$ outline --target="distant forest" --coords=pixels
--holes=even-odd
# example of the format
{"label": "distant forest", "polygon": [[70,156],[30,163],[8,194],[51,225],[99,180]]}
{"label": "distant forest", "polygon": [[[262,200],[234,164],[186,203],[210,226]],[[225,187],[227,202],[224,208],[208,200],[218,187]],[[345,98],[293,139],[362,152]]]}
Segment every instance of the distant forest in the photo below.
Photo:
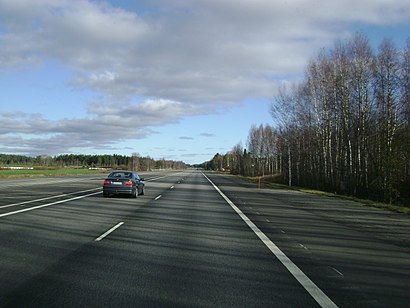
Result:
{"label": "distant forest", "polygon": [[163,159],[159,160],[155,160],[149,157],[142,157],[137,154],[130,156],[112,154],[114,155],[93,155],[71,154],[66,154],[53,157],[49,156],[42,156],[32,157],[20,155],[4,154],[0,154],[0,166],[3,165],[29,166],[66,167],[98,167],[113,168],[130,169],[138,171],[146,171],[154,169],[183,169],[187,167],[184,162],[168,160]]}
{"label": "distant forest", "polygon": [[402,203],[410,206],[410,37],[403,50],[397,50],[391,40],[385,39],[375,53],[364,34],[358,34],[349,40],[336,42],[332,50],[328,51],[322,50],[307,66],[303,80],[295,84],[282,87],[271,103],[271,114],[274,125],[251,126],[249,133],[246,150],[239,144],[224,155],[216,154],[213,159],[202,166],[208,169],[218,169],[248,176],[269,175],[290,186],[307,187],[391,203]]}

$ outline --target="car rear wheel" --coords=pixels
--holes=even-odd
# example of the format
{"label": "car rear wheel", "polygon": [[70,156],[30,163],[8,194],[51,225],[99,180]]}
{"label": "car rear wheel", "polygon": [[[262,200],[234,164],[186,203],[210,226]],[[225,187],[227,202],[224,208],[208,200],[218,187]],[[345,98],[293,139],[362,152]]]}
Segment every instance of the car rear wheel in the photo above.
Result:
{"label": "car rear wheel", "polygon": [[132,195],[132,198],[137,198],[138,193],[138,189],[136,188],[132,193],[131,197]]}

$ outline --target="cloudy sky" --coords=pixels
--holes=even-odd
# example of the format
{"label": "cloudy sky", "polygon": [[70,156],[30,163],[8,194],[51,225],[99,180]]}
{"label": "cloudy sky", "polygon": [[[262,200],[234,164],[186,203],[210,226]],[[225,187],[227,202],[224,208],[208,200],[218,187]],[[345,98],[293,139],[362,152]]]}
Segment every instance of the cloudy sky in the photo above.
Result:
{"label": "cloudy sky", "polygon": [[216,152],[225,153],[241,141],[244,147],[251,124],[272,123],[268,108],[279,84],[301,79],[308,61],[323,48],[331,48],[336,40],[343,40],[357,32],[365,33],[376,50],[383,38],[391,38],[399,49],[410,35],[410,0],[139,0],[102,1],[70,0],[0,0],[0,153],[31,155],[56,155],[65,153],[129,155],[136,152],[143,156],[180,160],[190,163],[200,163],[211,159]]}

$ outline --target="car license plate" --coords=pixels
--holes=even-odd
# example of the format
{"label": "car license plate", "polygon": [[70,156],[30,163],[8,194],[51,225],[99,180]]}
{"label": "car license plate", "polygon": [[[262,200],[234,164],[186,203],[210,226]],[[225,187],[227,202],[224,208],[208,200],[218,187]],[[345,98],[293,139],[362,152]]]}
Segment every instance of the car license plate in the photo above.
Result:
{"label": "car license plate", "polygon": [[113,185],[122,185],[122,182],[112,182]]}

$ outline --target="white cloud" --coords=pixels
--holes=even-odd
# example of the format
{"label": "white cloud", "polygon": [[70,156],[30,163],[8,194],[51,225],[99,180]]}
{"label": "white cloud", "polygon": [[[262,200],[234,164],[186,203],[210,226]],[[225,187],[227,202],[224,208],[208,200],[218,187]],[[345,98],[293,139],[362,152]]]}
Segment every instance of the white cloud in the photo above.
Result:
{"label": "white cloud", "polygon": [[[88,118],[62,120],[55,122],[36,116],[26,114],[3,116],[0,130],[1,144],[37,151],[36,144],[40,143],[57,152],[63,148],[92,146],[103,147],[105,140],[119,138],[108,127],[112,125],[122,131],[121,140],[142,138],[152,133],[151,127],[177,122],[184,117],[216,112],[217,106],[237,104],[247,98],[272,97],[276,83],[289,76],[301,75],[309,58],[322,47],[331,45],[335,39],[350,34],[352,24],[373,25],[408,24],[410,19],[410,5],[408,1],[390,0],[368,0],[364,1],[342,0],[335,1],[313,0],[276,1],[268,0],[175,0],[145,1],[144,11],[139,11],[137,1],[135,11],[127,11],[102,1],[70,0],[0,0],[0,70],[23,69],[28,66],[52,59],[57,61],[74,75],[69,83],[72,87],[97,91],[103,102],[88,104]],[[45,134],[38,139],[11,141],[11,134]],[[150,98],[134,104],[136,97]]]}
{"label": "white cloud", "polygon": [[215,134],[209,133],[201,133],[200,136],[205,137],[215,137]]}
{"label": "white cloud", "polygon": [[347,32],[346,23],[360,23],[383,24],[407,21],[410,15],[410,5],[404,1],[379,0],[359,1],[272,1],[268,0],[244,1],[231,0],[217,1],[161,1],[151,4],[155,9],[150,13],[140,14],[113,7],[108,4],[83,0],[37,1],[11,1],[1,0],[0,5],[0,24],[6,32],[0,39],[7,48],[0,51],[1,67],[54,57],[78,74],[71,84],[82,87],[88,87],[109,96],[128,98],[137,95],[166,98],[178,101],[205,102],[234,102],[250,96],[265,97],[272,94],[273,89],[272,80],[279,76],[300,73],[308,57],[325,45],[334,41],[335,33],[342,35]]}
{"label": "white cloud", "polygon": [[64,152],[69,152],[74,149],[78,148],[91,147],[101,149],[110,148],[121,141],[142,139],[154,133],[151,127],[160,126],[172,123],[177,123],[183,117],[203,113],[199,108],[173,101],[160,99],[159,100],[149,99],[141,103],[107,104],[95,104],[89,107],[89,116],[85,118],[76,118],[53,121],[45,119],[40,114],[29,114],[22,112],[0,112],[0,119],[0,146],[0,152],[9,152],[30,153],[34,155],[44,154],[45,150],[49,155],[55,155]]}

